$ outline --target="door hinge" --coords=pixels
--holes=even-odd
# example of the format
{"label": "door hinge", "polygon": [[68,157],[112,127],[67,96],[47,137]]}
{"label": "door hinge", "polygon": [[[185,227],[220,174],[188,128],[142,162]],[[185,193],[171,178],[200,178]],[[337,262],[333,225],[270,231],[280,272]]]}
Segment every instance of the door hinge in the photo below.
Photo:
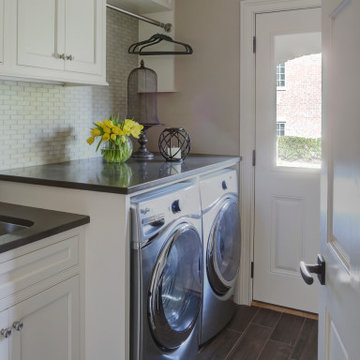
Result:
{"label": "door hinge", "polygon": [[251,262],[251,278],[254,278],[254,262]]}
{"label": "door hinge", "polygon": [[252,166],[256,166],[256,150],[253,150],[252,155]]}
{"label": "door hinge", "polygon": [[253,52],[255,55],[256,51],[256,38],[257,37],[253,36]]}

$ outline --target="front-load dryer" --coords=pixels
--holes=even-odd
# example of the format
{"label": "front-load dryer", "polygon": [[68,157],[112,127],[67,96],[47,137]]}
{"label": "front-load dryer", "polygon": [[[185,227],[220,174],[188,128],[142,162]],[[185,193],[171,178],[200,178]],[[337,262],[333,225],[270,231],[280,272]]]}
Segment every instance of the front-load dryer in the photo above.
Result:
{"label": "front-load dryer", "polygon": [[199,327],[202,299],[202,244],[200,200],[198,187],[190,182],[177,184],[132,198],[131,203],[132,232],[131,245],[131,300],[130,304],[131,312],[131,360],[157,360],[161,359],[174,360],[191,360],[196,358],[199,345]]}
{"label": "front-load dryer", "polygon": [[216,173],[204,176],[200,180],[200,187],[203,224],[203,262],[204,266],[203,277],[203,301],[200,336],[200,344],[204,343],[216,335],[224,328],[234,315],[235,305],[233,301],[234,289],[240,263],[240,225],[237,172],[233,170],[226,169]]}

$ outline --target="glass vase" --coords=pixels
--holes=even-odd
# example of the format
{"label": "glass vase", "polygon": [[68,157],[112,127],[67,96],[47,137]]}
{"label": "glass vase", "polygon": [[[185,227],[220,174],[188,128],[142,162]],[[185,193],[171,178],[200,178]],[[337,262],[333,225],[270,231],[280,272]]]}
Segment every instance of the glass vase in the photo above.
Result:
{"label": "glass vase", "polygon": [[127,161],[131,156],[133,151],[133,145],[131,139],[127,136],[125,136],[124,141],[119,140],[119,143],[115,143],[111,141],[108,142],[106,147],[101,150],[101,153],[104,159],[109,163],[123,163]]}

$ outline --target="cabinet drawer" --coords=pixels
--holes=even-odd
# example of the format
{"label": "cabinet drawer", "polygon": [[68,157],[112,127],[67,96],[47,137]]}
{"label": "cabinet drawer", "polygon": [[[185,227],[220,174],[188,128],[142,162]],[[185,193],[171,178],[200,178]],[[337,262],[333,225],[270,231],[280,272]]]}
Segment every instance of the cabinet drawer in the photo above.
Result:
{"label": "cabinet drawer", "polygon": [[10,259],[0,259],[0,299],[4,298],[29,286],[76,265],[79,263],[79,235],[75,235],[61,240],[55,243],[25,254],[20,254]]}

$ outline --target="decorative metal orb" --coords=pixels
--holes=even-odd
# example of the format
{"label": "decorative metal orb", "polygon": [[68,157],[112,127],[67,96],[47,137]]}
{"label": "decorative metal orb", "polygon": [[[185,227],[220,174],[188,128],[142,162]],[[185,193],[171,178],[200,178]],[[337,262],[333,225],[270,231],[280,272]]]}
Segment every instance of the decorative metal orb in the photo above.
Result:
{"label": "decorative metal orb", "polygon": [[188,155],[191,149],[191,143],[189,134],[182,128],[166,128],[160,135],[158,143],[160,154],[168,161],[180,162],[184,160]]}

